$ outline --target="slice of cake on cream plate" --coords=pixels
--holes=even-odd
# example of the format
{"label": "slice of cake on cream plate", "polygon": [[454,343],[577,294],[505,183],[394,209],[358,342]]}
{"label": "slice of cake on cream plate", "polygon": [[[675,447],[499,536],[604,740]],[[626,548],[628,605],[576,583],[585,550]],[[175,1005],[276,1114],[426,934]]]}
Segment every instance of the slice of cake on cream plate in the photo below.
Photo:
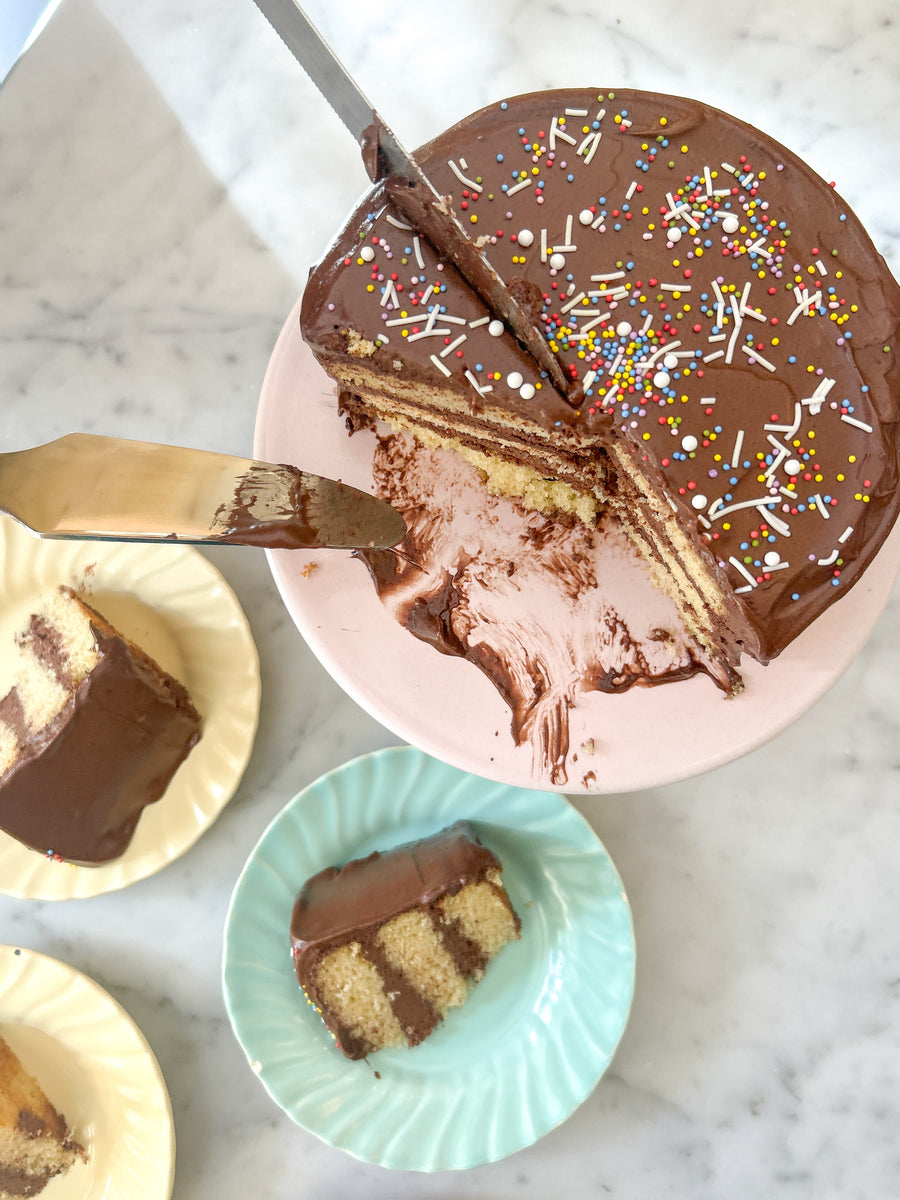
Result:
{"label": "slice of cake on cream plate", "polygon": [[0,686],[0,828],[38,852],[78,864],[95,865],[116,859],[127,849],[144,808],[160,799],[172,778],[201,735],[202,721],[185,687],[70,589],[63,585],[46,597],[17,634],[8,677]]}

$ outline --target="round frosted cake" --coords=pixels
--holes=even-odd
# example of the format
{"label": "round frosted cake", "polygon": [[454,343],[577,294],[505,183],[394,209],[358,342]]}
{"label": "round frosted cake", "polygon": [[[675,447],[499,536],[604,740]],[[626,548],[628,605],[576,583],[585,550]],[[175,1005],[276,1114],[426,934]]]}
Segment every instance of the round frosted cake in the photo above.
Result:
{"label": "round frosted cake", "polygon": [[885,540],[897,515],[900,289],[860,223],[835,190],[795,155],[753,127],[699,102],[642,92],[604,89],[543,92],[504,100],[474,114],[421,148],[415,156],[464,229],[542,330],[571,384],[564,394],[550,383],[510,329],[395,206],[388,180],[374,184],[310,278],[302,306],[302,334],[341,388],[341,403],[355,420],[379,418],[413,431],[426,445],[453,447],[482,470],[488,486],[542,510],[568,513],[591,523],[602,508],[616,514],[697,637],[733,668],[743,652],[766,663],[854,584]]}

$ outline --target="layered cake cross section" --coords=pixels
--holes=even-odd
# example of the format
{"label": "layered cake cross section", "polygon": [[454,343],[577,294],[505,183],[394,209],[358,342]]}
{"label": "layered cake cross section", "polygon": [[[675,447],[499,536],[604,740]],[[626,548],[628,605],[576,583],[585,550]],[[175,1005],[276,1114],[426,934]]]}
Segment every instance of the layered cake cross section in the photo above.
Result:
{"label": "layered cake cross section", "polygon": [[504,886],[500,861],[479,839],[472,825],[461,820],[432,836],[324,870],[307,881],[297,897],[292,914],[290,937],[296,974],[301,987],[347,1057],[355,1060],[387,1046],[415,1046],[431,1034],[449,1010],[464,1005],[471,985],[481,979],[488,964],[507,942],[518,938],[521,925]]}

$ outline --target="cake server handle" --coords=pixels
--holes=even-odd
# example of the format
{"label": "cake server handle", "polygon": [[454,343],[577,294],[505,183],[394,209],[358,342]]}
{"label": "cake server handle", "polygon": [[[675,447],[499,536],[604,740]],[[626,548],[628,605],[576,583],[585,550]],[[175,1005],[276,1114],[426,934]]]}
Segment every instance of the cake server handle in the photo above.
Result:
{"label": "cake server handle", "polygon": [[206,451],[75,432],[35,448],[0,454],[0,509],[43,538],[147,542],[228,543],[287,549],[334,548],[389,548],[401,540],[406,530],[402,516],[386,502],[343,483],[285,465],[278,465]]}
{"label": "cake server handle", "polygon": [[448,198],[439,194],[413,157],[399,141],[295,0],[254,0],[257,6],[360,145],[368,174],[374,183],[384,179],[386,193],[407,219],[430,241],[440,256],[452,262],[495,317],[499,318],[526,350],[557,391],[572,405],[578,406],[584,398],[580,382],[568,379],[535,319],[504,282],[484,253],[469,237],[453,211]]}

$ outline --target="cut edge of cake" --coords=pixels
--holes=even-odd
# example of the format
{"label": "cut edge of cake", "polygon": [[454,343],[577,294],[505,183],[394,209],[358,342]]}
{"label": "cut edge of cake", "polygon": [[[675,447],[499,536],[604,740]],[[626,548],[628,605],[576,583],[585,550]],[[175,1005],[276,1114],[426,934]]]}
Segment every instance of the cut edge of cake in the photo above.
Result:
{"label": "cut edge of cake", "polygon": [[74,1136],[65,1118],[52,1103],[35,1077],[29,1073],[5,1039],[0,1034],[0,1200],[15,1200],[19,1197],[37,1195],[55,1177],[66,1172],[79,1160],[87,1161],[87,1152]]}

